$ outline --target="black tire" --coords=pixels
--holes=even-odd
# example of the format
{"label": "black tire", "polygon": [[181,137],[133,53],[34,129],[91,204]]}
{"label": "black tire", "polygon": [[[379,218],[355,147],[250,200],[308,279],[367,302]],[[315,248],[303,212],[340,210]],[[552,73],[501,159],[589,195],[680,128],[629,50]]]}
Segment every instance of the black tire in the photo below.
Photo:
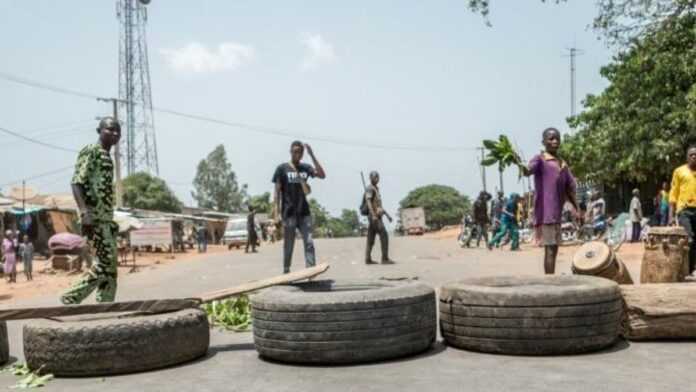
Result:
{"label": "black tire", "polygon": [[0,365],[4,365],[9,359],[9,344],[8,337],[7,326],[5,321],[0,321]]}
{"label": "black tire", "polygon": [[619,286],[613,282],[588,276],[581,276],[536,276],[514,277],[508,276],[475,278],[448,284],[441,288],[441,301],[470,305],[508,307],[551,306],[585,305],[612,301],[620,296]]}
{"label": "black tire", "polygon": [[251,299],[255,347],[262,357],[284,362],[322,364],[345,364],[376,361],[397,358],[422,352],[428,349],[435,340],[437,327],[435,290],[421,283],[389,282],[385,281],[355,282],[314,281],[295,285],[278,286],[265,290]]}
{"label": "black tire", "polygon": [[549,355],[582,353],[601,349],[616,342],[623,313],[623,307],[618,286],[613,282],[605,279],[587,276],[547,276],[543,277],[503,277],[471,279],[443,286],[440,304],[440,328],[445,342],[451,346],[475,351],[519,355]]}
{"label": "black tire", "polygon": [[41,320],[24,326],[24,352],[27,364],[32,369],[42,368],[42,372],[54,374],[58,376],[101,376],[145,371],[169,366],[192,360],[205,355],[208,349],[210,336],[208,321],[205,312],[199,309],[188,309],[175,312],[153,315],[131,316],[116,318],[111,315],[97,317],[90,319],[66,319],[62,321]]}

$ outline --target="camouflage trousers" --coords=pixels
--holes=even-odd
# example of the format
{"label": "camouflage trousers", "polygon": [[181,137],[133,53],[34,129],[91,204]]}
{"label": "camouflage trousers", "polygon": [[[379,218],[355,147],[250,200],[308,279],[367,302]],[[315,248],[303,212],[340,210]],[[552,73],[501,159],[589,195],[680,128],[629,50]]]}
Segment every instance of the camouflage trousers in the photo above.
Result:
{"label": "camouflage trousers", "polygon": [[97,302],[112,302],[115,300],[117,285],[117,266],[118,258],[117,241],[118,227],[115,222],[108,221],[106,222],[96,222],[93,228],[93,232],[88,234],[88,238],[92,243],[93,248],[96,250],[96,260],[85,275],[65,293],[61,297],[61,302],[66,305],[73,304],[79,304],[96,289],[97,290],[96,297]]}

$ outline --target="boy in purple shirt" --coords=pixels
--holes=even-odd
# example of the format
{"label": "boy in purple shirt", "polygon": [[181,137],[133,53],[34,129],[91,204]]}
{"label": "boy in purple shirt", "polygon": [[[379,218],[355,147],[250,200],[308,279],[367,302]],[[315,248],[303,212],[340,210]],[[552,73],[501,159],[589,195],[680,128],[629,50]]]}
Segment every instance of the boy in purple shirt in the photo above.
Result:
{"label": "boy in purple shirt", "polygon": [[535,191],[534,224],[539,242],[545,247],[544,268],[546,274],[554,274],[559,245],[561,241],[561,234],[560,227],[562,210],[566,201],[571,202],[577,214],[578,208],[575,198],[576,182],[565,161],[557,156],[561,141],[560,132],[554,128],[547,128],[543,133],[543,144],[546,150],[532,158],[524,174],[528,176],[534,174]]}

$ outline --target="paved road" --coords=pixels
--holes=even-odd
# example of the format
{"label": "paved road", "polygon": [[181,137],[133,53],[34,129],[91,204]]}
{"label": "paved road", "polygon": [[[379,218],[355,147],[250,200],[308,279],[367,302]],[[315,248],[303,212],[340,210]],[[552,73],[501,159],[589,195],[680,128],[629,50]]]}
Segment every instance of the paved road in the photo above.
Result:
{"label": "paved road", "polygon": [[[665,343],[621,343],[610,349],[596,354],[562,357],[518,357],[473,353],[444,347],[439,343],[430,351],[418,357],[403,360],[357,366],[319,367],[291,366],[260,360],[254,351],[251,333],[238,334],[212,331],[209,355],[196,362],[153,372],[105,378],[56,379],[49,384],[46,391],[163,391],[182,390],[213,391],[361,391],[423,391],[427,390],[478,391],[536,390],[541,391],[696,391],[696,342]],[[399,263],[394,266],[366,266],[362,263],[363,239],[317,241],[319,259],[332,264],[326,278],[416,277],[434,286],[463,277],[502,274],[542,274],[538,249],[515,252],[459,249],[453,240],[396,238],[392,244],[394,257]],[[161,266],[124,277],[119,287],[119,300],[148,298],[185,297],[278,273],[281,269],[280,246],[265,246],[259,254],[251,255],[235,252]],[[22,362],[21,322],[10,322],[11,356]],[[56,299],[47,297],[24,301],[22,305],[56,305]],[[569,250],[561,254],[559,272],[569,273]],[[14,384],[16,378],[0,373],[0,388]],[[302,261],[299,248],[294,260]],[[637,265],[633,264],[629,268],[635,273]]]}

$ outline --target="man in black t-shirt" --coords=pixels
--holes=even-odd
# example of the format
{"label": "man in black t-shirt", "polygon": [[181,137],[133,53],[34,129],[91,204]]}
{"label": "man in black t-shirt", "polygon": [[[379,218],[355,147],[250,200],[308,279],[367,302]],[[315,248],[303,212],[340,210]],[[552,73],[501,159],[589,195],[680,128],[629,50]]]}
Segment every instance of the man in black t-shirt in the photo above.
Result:
{"label": "man in black t-shirt", "polygon": [[[312,191],[307,182],[310,177],[325,178],[324,170],[317,160],[310,145],[295,140],[291,145],[291,159],[289,163],[285,163],[278,166],[271,181],[275,184],[274,203],[283,223],[284,257],[284,273],[289,273],[293,254],[296,232],[298,228],[303,238],[306,266],[309,267],[314,266],[316,262],[312,233],[312,220],[307,195]],[[305,148],[312,160],[314,166],[301,162]]]}

